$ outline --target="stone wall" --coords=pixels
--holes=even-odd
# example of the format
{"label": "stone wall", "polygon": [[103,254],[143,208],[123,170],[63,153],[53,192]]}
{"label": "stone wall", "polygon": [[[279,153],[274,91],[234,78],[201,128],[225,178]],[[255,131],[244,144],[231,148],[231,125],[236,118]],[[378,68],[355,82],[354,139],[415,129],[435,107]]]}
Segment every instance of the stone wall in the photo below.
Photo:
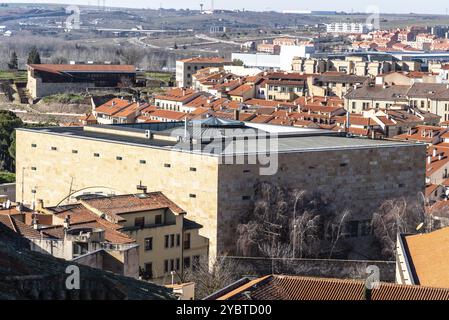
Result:
{"label": "stone wall", "polygon": [[[352,212],[352,220],[362,221],[371,219],[374,211],[387,199],[402,197],[416,198],[420,192],[424,192],[425,182],[425,145],[410,144],[406,147],[381,147],[288,153],[279,154],[278,161],[278,170],[276,174],[263,176],[259,175],[259,165],[231,165],[223,164],[219,165],[218,209],[219,251],[231,254],[236,241],[234,232],[225,232],[229,230],[235,230],[242,217],[242,213],[248,212],[252,205],[251,200],[243,200],[243,195],[254,199],[254,187],[258,182],[265,181],[288,188],[318,192],[329,204],[331,209],[337,211],[348,209]],[[356,251],[363,252],[367,246],[363,241],[358,241]],[[232,202],[228,199],[237,199]]]}
{"label": "stone wall", "polygon": [[395,269],[396,263],[393,261],[366,261],[356,260],[302,259],[280,259],[258,258],[232,257],[225,257],[225,260],[232,262],[236,267],[240,277],[247,275],[262,276],[270,274],[282,274],[318,277],[346,279],[366,279],[369,274],[366,271],[366,267],[375,265],[379,268],[380,281],[387,282],[395,282]]}

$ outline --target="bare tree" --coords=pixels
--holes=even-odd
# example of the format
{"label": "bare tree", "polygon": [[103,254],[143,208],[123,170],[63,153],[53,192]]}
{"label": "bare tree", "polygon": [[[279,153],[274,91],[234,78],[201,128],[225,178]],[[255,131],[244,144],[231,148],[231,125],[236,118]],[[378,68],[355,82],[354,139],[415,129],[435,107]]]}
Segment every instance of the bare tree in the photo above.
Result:
{"label": "bare tree", "polygon": [[407,199],[403,198],[388,200],[381,205],[378,211],[374,213],[372,222],[374,235],[380,244],[383,257],[387,259],[395,259],[395,254],[397,234],[412,234],[417,232],[417,226],[423,223],[425,228],[420,231],[430,231],[431,225],[430,221],[431,217],[427,215],[424,209],[424,205],[422,201],[422,196],[417,199]]}
{"label": "bare tree", "polygon": [[201,299],[221,289],[238,280],[239,275],[237,271],[237,266],[234,261],[226,259],[226,257],[217,257],[214,261],[209,261],[206,257],[202,257],[198,260],[193,262],[192,267],[186,271],[184,279],[185,282],[195,282],[195,299]]}
{"label": "bare tree", "polygon": [[345,210],[336,215],[335,218],[328,223],[327,233],[327,237],[330,241],[329,259],[332,258],[334,251],[339,243],[339,242],[342,237],[345,228],[351,215],[351,211]]}
{"label": "bare tree", "polygon": [[[244,256],[262,256],[272,258],[315,258],[324,255],[325,250],[330,250],[328,256],[332,256],[334,252],[341,242],[341,237],[349,217],[349,211],[337,212],[330,211],[329,206],[319,194],[307,192],[299,189],[290,190],[267,182],[263,182],[255,185],[255,199],[254,206],[247,215],[247,219],[239,224],[237,230],[237,245],[238,253]],[[333,230],[327,238],[326,232],[329,227]]]}

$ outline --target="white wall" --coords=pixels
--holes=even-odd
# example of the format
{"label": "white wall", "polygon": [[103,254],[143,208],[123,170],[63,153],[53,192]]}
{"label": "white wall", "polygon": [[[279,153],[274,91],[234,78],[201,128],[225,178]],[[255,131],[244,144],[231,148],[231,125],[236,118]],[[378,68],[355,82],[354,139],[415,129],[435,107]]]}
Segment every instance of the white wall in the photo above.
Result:
{"label": "white wall", "polygon": [[258,54],[238,53],[232,53],[232,60],[238,59],[242,61],[246,67],[256,67],[264,69],[280,69],[280,55],[263,54],[257,53]]}
{"label": "white wall", "polygon": [[298,57],[305,58],[309,58],[311,54],[315,52],[314,46],[310,45],[301,45],[297,46],[281,46],[280,55],[280,69],[284,71],[293,71],[292,64],[293,58]]}

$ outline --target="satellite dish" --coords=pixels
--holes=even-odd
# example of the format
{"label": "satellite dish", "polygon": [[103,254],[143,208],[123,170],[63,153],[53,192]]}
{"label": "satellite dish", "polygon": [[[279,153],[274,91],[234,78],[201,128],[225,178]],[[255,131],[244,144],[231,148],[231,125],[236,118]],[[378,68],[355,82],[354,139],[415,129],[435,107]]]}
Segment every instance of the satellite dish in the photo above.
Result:
{"label": "satellite dish", "polygon": [[420,223],[416,228],[416,231],[419,231],[421,228],[422,230],[422,228],[424,225],[424,223]]}

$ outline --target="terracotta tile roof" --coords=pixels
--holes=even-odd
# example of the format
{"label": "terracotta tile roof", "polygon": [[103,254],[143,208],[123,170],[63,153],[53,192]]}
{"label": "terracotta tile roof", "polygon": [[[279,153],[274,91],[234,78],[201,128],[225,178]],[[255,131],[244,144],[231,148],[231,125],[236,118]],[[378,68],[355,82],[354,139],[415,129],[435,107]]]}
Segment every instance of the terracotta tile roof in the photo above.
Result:
{"label": "terracotta tile roof", "polygon": [[275,117],[272,115],[257,115],[256,117],[250,120],[250,122],[259,123],[267,123],[271,121]]}
{"label": "terracotta tile roof", "polygon": [[[430,176],[431,175],[436,171],[445,165],[449,163],[448,150],[445,149],[447,148],[440,148],[433,146],[428,148],[427,153],[427,157],[430,157],[431,161],[429,164],[427,158],[426,161],[426,176]],[[433,153],[435,149],[436,155],[437,156],[433,156]]]}
{"label": "terracotta tile roof", "polygon": [[[66,217],[70,216],[70,228],[79,228],[86,227],[103,229],[105,232],[105,240],[110,243],[119,244],[133,243],[136,241],[119,230],[123,227],[121,225],[110,222],[102,218],[81,204],[49,208],[46,209],[54,212],[55,216],[61,219],[62,222]],[[64,231],[62,225],[58,225],[43,229],[43,233],[54,237],[61,238],[64,236]]]}
{"label": "terracotta tile roof", "polygon": [[441,288],[449,288],[449,252],[448,248],[449,238],[449,229],[448,227],[426,234],[410,235],[402,237],[409,253],[408,256],[410,264],[411,263],[416,274],[417,279],[420,285],[425,286]]}
{"label": "terracotta tile roof", "polygon": [[134,114],[136,115],[144,108],[148,106],[148,104],[146,103],[138,103],[135,102],[124,108],[115,114],[114,113],[114,117],[129,117],[129,116]]}
{"label": "terracotta tile roof", "polygon": [[185,106],[192,107],[205,107],[209,105],[213,100],[213,99],[214,98],[201,95],[197,97],[185,104]]}
{"label": "terracotta tile roof", "polygon": [[61,73],[90,72],[120,73],[135,73],[136,71],[135,66],[131,65],[105,65],[83,64],[30,64],[28,65],[31,69],[47,72],[61,74]]}
{"label": "terracotta tile roof", "polygon": [[186,116],[187,114],[182,112],[170,110],[166,110],[158,109],[150,114],[151,117],[161,118],[165,119],[176,120],[183,120]]}
{"label": "terracotta tile roof", "polygon": [[240,113],[239,116],[239,121],[250,121],[255,117],[257,116],[253,113]]}
{"label": "terracotta tile roof", "polygon": [[154,210],[168,208],[176,214],[182,214],[186,212],[160,192],[150,192],[152,193],[125,195],[120,195],[109,197],[104,197],[96,199],[90,199],[82,200],[81,203],[104,213],[113,216],[129,213],[136,212]]}
{"label": "terracotta tile roof", "polygon": [[242,96],[246,93],[253,90],[254,87],[252,85],[246,84],[244,84],[234,89],[227,93],[231,96]]}
{"label": "terracotta tile roof", "polygon": [[132,102],[127,100],[116,98],[114,98],[99,106],[95,109],[96,114],[97,113],[106,114],[111,116],[114,115],[122,110],[128,106],[132,104]]}
{"label": "terracotta tile roof", "polygon": [[189,101],[193,99],[200,94],[200,93],[193,89],[185,88],[175,88],[167,90],[164,94],[157,95],[153,98],[163,100],[180,102],[185,101]]}
{"label": "terracotta tile roof", "polygon": [[27,225],[19,220],[10,215],[0,215],[0,223],[1,223],[21,236],[25,237],[26,238],[41,238],[41,234],[36,230],[32,227]]}
{"label": "terracotta tile roof", "polygon": [[[304,277],[298,276],[271,275],[250,281],[236,289],[232,291],[215,298],[218,300],[248,300],[249,296],[253,300],[361,300],[365,300],[365,282],[357,280],[350,280]],[[435,288],[420,286],[403,285],[390,283],[381,283],[379,289],[373,289],[371,295],[371,300],[449,300],[449,289]]]}
{"label": "terracotta tile roof", "polygon": [[[349,119],[350,125],[358,125],[367,127],[372,126],[378,126],[378,125],[373,119],[361,116],[353,115],[351,114]],[[336,123],[341,124],[345,124],[346,122],[346,116],[337,116],[335,117],[334,118]]]}

